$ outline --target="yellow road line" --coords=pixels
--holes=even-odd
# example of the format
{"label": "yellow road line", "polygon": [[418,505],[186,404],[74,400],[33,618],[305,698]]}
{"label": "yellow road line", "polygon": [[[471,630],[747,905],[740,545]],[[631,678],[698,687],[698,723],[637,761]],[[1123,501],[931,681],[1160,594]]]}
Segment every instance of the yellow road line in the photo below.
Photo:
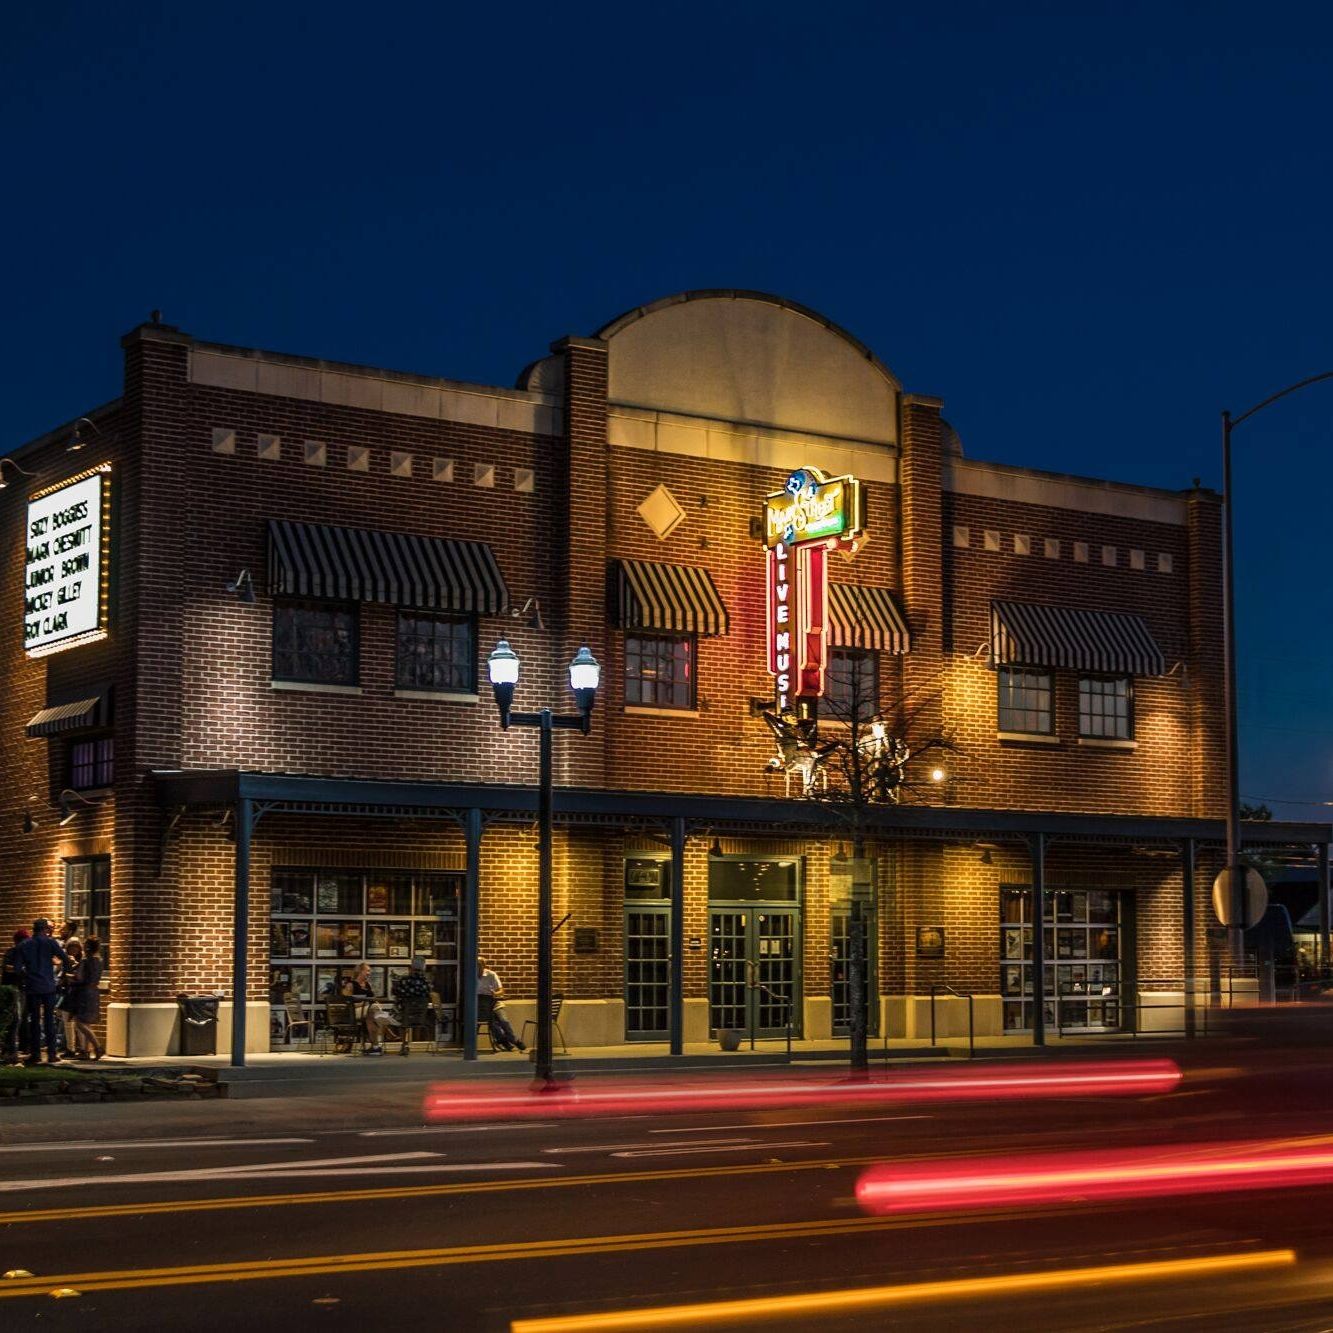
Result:
{"label": "yellow road line", "polygon": [[0,1225],[89,1219],[94,1218],[284,1206],[309,1206],[337,1203],[565,1188],[598,1185],[836,1169],[866,1165],[884,1160],[883,1152],[874,1155],[816,1160],[667,1169],[568,1176],[456,1182],[415,1186],[398,1186],[310,1192],[173,1200],[0,1212]]}
{"label": "yellow road line", "polygon": [[46,1295],[54,1288],[68,1287],[83,1291],[149,1288],[404,1269],[572,1257],[595,1254],[765,1241],[780,1241],[875,1232],[921,1225],[921,1219],[859,1217],[730,1227],[543,1240],[527,1240],[433,1249],[300,1257],[159,1268],[58,1274],[0,1281],[0,1299]]}
{"label": "yellow road line", "polygon": [[1153,1261],[964,1279],[956,1279],[805,1294],[517,1320],[511,1323],[511,1333],[596,1333],[600,1331],[672,1328],[686,1324],[712,1328],[723,1323],[853,1313],[915,1303],[1028,1294],[1072,1287],[1200,1277],[1284,1267],[1295,1263],[1295,1253],[1288,1249],[1159,1261]]}

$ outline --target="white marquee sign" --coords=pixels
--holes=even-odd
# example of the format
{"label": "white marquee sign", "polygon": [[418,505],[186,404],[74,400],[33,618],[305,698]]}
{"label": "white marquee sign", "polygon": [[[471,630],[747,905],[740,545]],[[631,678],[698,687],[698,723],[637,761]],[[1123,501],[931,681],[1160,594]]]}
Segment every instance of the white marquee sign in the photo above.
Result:
{"label": "white marquee sign", "polygon": [[29,656],[41,655],[106,636],[105,532],[109,471],[104,468],[66,482],[29,500],[27,513],[24,606],[24,645]]}

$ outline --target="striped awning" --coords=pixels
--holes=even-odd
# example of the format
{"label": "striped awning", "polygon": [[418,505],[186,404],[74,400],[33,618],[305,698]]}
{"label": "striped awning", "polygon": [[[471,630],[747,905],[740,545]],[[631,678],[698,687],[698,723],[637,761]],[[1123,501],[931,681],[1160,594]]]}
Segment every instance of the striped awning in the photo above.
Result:
{"label": "striped awning", "polygon": [[273,594],[388,604],[405,607],[495,615],[508,609],[509,593],[490,546],[481,543],[389,532],[269,520],[269,587]]}
{"label": "striped awning", "polygon": [[830,588],[830,643],[836,647],[860,647],[902,654],[910,651],[910,631],[892,592],[888,588],[832,584]]}
{"label": "striped awning", "polygon": [[1166,673],[1164,657],[1142,617],[1133,614],[995,600],[991,605],[991,666],[1017,665],[1141,676],[1160,676]]}
{"label": "striped awning", "polygon": [[29,720],[26,726],[26,734],[30,739],[107,727],[111,722],[110,687],[87,692],[86,696],[42,709]]}
{"label": "striped awning", "polygon": [[729,615],[708,571],[698,567],[621,559],[617,564],[616,588],[618,624],[621,629],[642,629],[713,636],[725,635],[729,630]]}

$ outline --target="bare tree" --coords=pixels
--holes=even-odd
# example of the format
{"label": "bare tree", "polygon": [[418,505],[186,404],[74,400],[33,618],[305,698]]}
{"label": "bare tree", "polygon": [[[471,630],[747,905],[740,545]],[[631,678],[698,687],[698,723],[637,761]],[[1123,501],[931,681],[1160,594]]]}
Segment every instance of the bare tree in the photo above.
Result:
{"label": "bare tree", "polygon": [[[818,703],[818,714],[806,717],[770,712],[764,715],[779,748],[769,767],[799,781],[801,795],[828,805],[844,823],[856,863],[863,863],[874,810],[887,804],[910,803],[940,789],[935,774],[944,756],[958,753],[951,733],[938,725],[940,690],[914,697],[902,697],[888,710],[881,708],[873,657],[851,658],[851,672],[831,681],[832,690]],[[849,923],[848,985],[850,1020],[851,1069],[861,1077],[868,1071],[867,921],[864,896],[853,886]]]}

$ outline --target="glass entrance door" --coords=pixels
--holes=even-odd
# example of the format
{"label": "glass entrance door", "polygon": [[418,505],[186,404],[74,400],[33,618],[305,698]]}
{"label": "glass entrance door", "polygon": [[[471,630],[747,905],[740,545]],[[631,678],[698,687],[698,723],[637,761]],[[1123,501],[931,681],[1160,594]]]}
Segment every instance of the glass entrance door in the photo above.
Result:
{"label": "glass entrance door", "polygon": [[[850,1007],[851,913],[847,905],[833,907],[830,924],[830,989],[832,1009],[832,1030],[834,1035],[845,1036],[850,1033]],[[877,983],[876,915],[872,907],[865,909],[866,954],[866,985],[869,1034],[878,1034],[879,1010]]]}
{"label": "glass entrance door", "polygon": [[669,939],[670,909],[667,905],[627,904],[625,911],[625,972],[624,989],[627,1039],[636,1040],[665,1040],[669,1034],[669,1001],[670,979]]}
{"label": "glass entrance door", "polygon": [[714,1032],[726,1028],[767,1038],[785,1035],[789,1018],[794,1036],[800,1034],[799,909],[765,905],[740,908],[718,907],[710,908],[710,1029]]}

